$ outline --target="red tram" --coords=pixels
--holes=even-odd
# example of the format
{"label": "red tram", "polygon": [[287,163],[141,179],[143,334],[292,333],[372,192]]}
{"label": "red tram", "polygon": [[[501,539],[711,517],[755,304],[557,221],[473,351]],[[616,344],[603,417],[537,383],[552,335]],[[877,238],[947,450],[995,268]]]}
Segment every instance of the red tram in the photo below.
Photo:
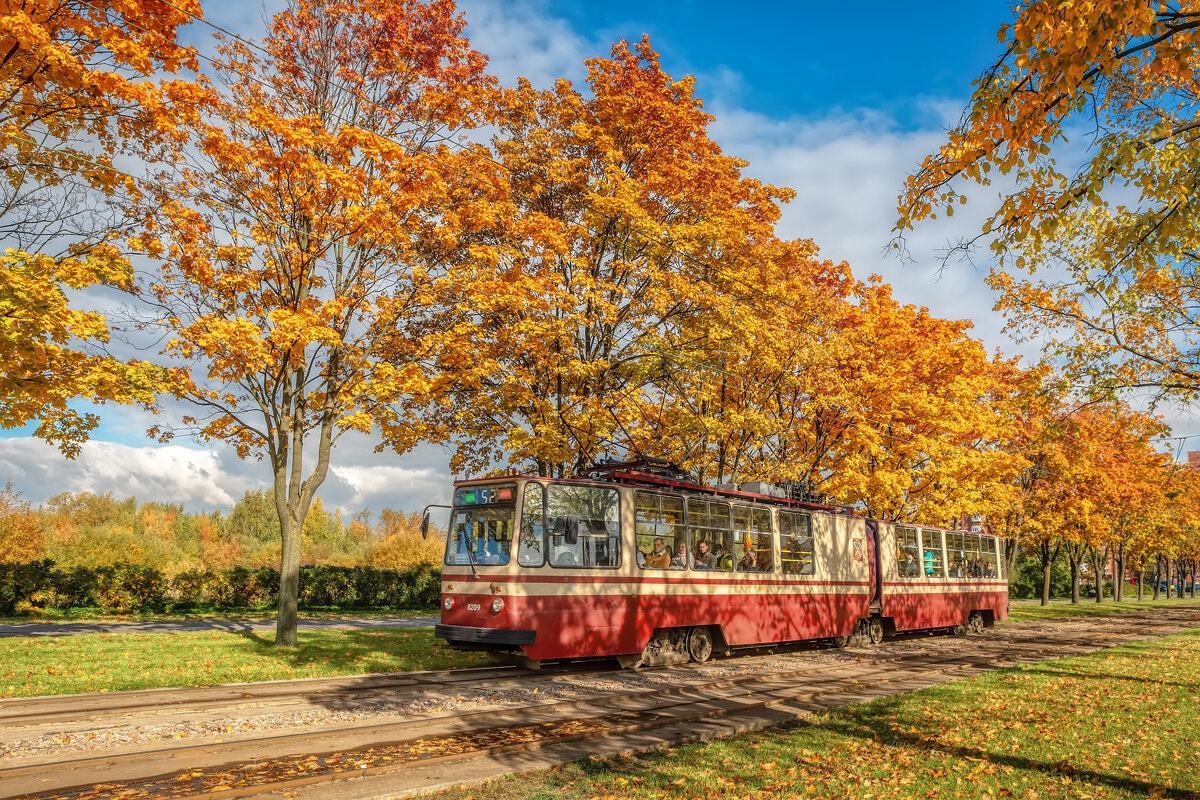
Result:
{"label": "red tram", "polygon": [[1001,541],[985,535],[869,519],[840,508],[789,498],[785,486],[757,483],[731,487],[703,486],[640,463],[601,467],[588,479],[557,480],[522,476],[456,482],[442,580],[442,612],[436,634],[455,648],[506,653],[532,661],[615,656],[624,666],[657,665],[707,660],[713,651],[831,637],[836,644],[878,642],[895,632],[948,627],[979,630],[1007,617],[1008,597]]}

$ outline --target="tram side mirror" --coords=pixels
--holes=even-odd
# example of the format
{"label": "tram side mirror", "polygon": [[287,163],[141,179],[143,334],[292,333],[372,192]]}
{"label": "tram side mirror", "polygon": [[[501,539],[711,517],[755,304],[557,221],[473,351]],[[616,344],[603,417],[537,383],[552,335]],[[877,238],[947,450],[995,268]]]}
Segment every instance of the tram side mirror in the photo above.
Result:
{"label": "tram side mirror", "polygon": [[427,540],[431,523],[431,510],[435,508],[450,510],[451,506],[440,504],[429,504],[423,509],[420,526],[420,532],[423,538]]}

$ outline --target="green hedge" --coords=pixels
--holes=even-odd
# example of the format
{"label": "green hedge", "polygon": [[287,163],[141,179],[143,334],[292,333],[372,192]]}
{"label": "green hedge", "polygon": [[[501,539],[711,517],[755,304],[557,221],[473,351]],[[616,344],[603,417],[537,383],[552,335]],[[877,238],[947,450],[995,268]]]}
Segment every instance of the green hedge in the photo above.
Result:
{"label": "green hedge", "polygon": [[[272,568],[237,568],[222,572],[188,572],[169,578],[149,567],[126,564],[58,569],[52,560],[28,564],[0,564],[0,614],[22,613],[38,609],[98,608],[114,612],[150,612],[204,607],[229,608],[270,608],[276,606],[280,573]],[[318,565],[300,567],[300,608],[434,608],[439,602],[440,572],[435,566],[425,564],[400,571]]]}

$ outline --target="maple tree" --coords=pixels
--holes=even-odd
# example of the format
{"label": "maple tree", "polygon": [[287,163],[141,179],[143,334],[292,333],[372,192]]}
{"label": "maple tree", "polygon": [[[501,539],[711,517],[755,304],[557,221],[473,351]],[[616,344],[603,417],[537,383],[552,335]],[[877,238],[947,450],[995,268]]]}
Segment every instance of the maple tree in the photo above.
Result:
{"label": "maple tree", "polygon": [[635,438],[631,429],[648,416],[660,398],[672,393],[671,376],[696,367],[685,358],[700,340],[736,339],[736,332],[716,331],[723,310],[760,286],[730,291],[774,245],[773,226],[779,215],[778,202],[792,194],[742,176],[743,162],[722,153],[706,132],[712,117],[702,110],[690,77],[676,80],[664,72],[647,39],[637,44],[617,43],[610,57],[588,60],[587,96],[563,79],[552,90],[537,91],[525,80],[503,96],[503,111],[492,147],[505,176],[507,196],[492,200],[497,224],[475,232],[472,241],[496,246],[450,272],[447,294],[459,301],[442,326],[445,342],[439,360],[450,400],[443,413],[456,441],[455,471],[485,470],[505,461],[545,476],[579,472],[604,452],[620,454]]}
{"label": "maple tree", "polygon": [[108,200],[138,198],[138,186],[112,168],[115,155],[135,149],[146,155],[171,134],[171,115],[192,96],[193,85],[164,75],[197,67],[194,53],[176,43],[176,30],[201,12],[196,0],[168,3],[157,0],[127,0],[105,4],[66,0],[29,0],[5,5],[0,11],[0,154],[5,173],[0,185],[0,262],[0,427],[13,428],[37,419],[35,434],[57,444],[67,455],[74,455],[99,418],[70,406],[71,399],[151,403],[163,380],[151,366],[84,351],[83,344],[107,342],[108,332],[103,315],[71,308],[67,292],[101,283],[128,289],[132,278],[132,266],[110,241],[126,222]]}
{"label": "maple tree", "polygon": [[482,170],[472,147],[449,148],[444,141],[479,121],[479,106],[491,88],[483,57],[470,48],[452,2],[395,0],[369,5],[339,0],[296,0],[275,16],[261,50],[228,39],[222,43],[222,89],[191,129],[193,148],[181,147],[172,191],[161,198],[160,226],[139,241],[160,260],[159,272],[146,288],[160,305],[159,322],[168,329],[177,395],[198,409],[184,421],[200,437],[227,441],[243,457],[265,458],[273,475],[272,499],[282,528],[281,576],[276,644],[294,646],[302,531],[338,439],[350,432],[378,433],[382,445],[403,452],[423,435],[402,404],[431,390],[421,363],[432,281],[447,263],[464,257],[456,242],[478,208],[455,202],[459,187]]}
{"label": "maple tree", "polygon": [[1189,397],[1200,391],[1200,332],[1196,325],[1200,296],[1194,276],[1200,244],[1196,161],[1200,156],[1200,108],[1196,85],[1200,39],[1200,6],[1194,3],[1038,0],[1018,6],[1014,22],[1000,29],[1005,54],[979,78],[970,106],[946,143],[909,177],[900,200],[899,231],[967,200],[963,183],[991,184],[996,175],[1003,176],[1002,198],[982,227],[999,261],[989,280],[1000,294],[1000,306],[1019,329],[1041,331],[1072,372],[1103,392],[1141,386]]}
{"label": "maple tree", "polygon": [[846,344],[839,332],[851,312],[847,298],[856,287],[846,265],[819,260],[816,247],[810,240],[778,241],[765,237],[755,244],[745,270],[719,272],[713,289],[724,301],[685,320],[655,379],[655,389],[626,424],[634,450],[675,461],[695,477],[717,484],[753,480],[805,482],[809,476],[792,447],[796,429],[814,426],[813,399],[838,391],[831,372],[834,353]]}
{"label": "maple tree", "polygon": [[1023,549],[1040,550],[1043,560],[1043,601],[1048,603],[1050,572],[1053,559],[1048,540],[1027,540],[1028,505],[1037,482],[1045,473],[1039,462],[1051,432],[1050,428],[1065,388],[1044,364],[1025,369],[1012,362],[1002,362],[1003,369],[997,376],[997,384],[1003,395],[992,400],[1001,419],[1001,434],[997,443],[998,448],[1009,456],[1008,469],[1001,473],[993,473],[982,489],[978,508],[985,531],[1005,539],[1006,575],[1015,575],[1018,553]]}
{"label": "maple tree", "polygon": [[852,339],[846,357],[840,359],[834,377],[840,396],[833,405],[822,397],[821,426],[832,431],[814,452],[820,457],[809,462],[812,475],[827,474],[824,485],[833,495],[864,504],[869,514],[889,519],[950,521],[978,512],[984,488],[1013,470],[1012,456],[1000,448],[1006,419],[999,409],[1009,390],[1005,379],[1014,365],[998,357],[990,358],[981,343],[967,336],[971,322],[936,319],[924,308],[901,305],[892,298],[890,286],[873,283],[863,286],[855,310],[856,324],[845,333]]}

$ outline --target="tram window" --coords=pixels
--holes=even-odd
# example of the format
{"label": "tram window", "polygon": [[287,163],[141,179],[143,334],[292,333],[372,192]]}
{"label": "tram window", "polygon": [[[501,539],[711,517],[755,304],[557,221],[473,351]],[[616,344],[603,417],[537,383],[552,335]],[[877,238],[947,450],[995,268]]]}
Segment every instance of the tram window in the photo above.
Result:
{"label": "tram window", "polygon": [[767,572],[773,570],[773,550],[771,530],[771,516],[768,508],[738,505],[734,507],[733,519],[734,525],[735,555],[739,556],[737,563],[739,572]]}
{"label": "tram window", "polygon": [[984,569],[980,551],[980,543],[981,537],[976,534],[964,534],[964,546],[966,570],[965,577],[982,577],[984,573]]}
{"label": "tram window", "polygon": [[616,489],[577,485],[551,484],[547,491],[546,514],[549,542],[548,553],[550,566],[567,568],[616,567],[620,562],[620,551],[619,495]]}
{"label": "tram window", "polygon": [[638,563],[642,568],[672,569],[672,558],[677,549],[678,543],[686,542],[684,523],[684,500],[676,496],[637,492],[635,496],[635,546],[638,552]]}
{"label": "tram window", "polygon": [[781,562],[785,574],[814,575],[814,553],[812,529],[812,520],[811,515],[780,511],[778,515]]}
{"label": "tram window", "polygon": [[949,577],[954,578],[968,577],[969,573],[964,545],[964,537],[963,533],[947,532],[945,538]]}
{"label": "tram window", "polygon": [[[689,498],[687,502],[688,552],[688,566],[698,570],[713,570],[730,571],[733,565],[732,552],[732,532],[730,526],[730,506],[726,503],[697,498]],[[676,545],[673,566],[678,564],[679,545]]]}
{"label": "tram window", "polygon": [[898,572],[900,577],[920,577],[921,573],[917,534],[916,528],[897,527],[895,531],[897,546]]}
{"label": "tram window", "polygon": [[942,531],[923,529],[921,533],[922,547],[922,566],[923,574],[928,578],[942,578],[947,577],[943,557],[943,536]]}
{"label": "tram window", "polygon": [[502,508],[488,508],[456,509],[452,518],[447,544],[446,563],[453,565],[503,565],[509,563],[512,535],[514,507]]}
{"label": "tram window", "polygon": [[545,560],[544,512],[543,505],[544,493],[541,483],[530,482],[525,485],[521,519],[521,529],[518,545],[518,562],[523,567],[541,567]]}
{"label": "tram window", "polygon": [[981,537],[981,577],[991,578],[1000,576],[998,556],[998,551],[996,539],[992,537]]}

